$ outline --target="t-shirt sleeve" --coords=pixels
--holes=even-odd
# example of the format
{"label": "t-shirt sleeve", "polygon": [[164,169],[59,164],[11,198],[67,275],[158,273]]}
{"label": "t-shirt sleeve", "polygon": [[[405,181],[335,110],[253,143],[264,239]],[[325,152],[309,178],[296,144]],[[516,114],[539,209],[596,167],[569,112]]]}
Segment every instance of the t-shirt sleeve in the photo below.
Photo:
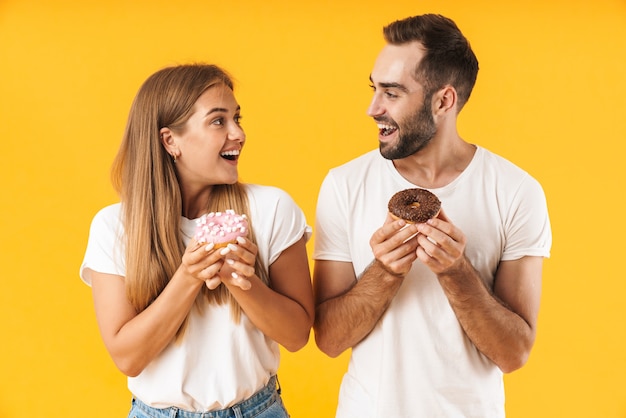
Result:
{"label": "t-shirt sleeve", "polygon": [[87,246],[82,264],[79,273],[81,278],[87,285],[91,285],[91,279],[85,270],[88,269],[102,273],[124,276],[125,272],[124,255],[120,217],[119,205],[112,205],[101,210],[95,215],[91,223]]}
{"label": "t-shirt sleeve", "polygon": [[552,241],[551,229],[545,194],[541,186],[535,179],[528,175],[523,179],[514,197],[514,201],[510,208],[505,227],[507,234],[507,239],[503,254],[502,260],[515,260],[527,256],[536,256],[549,257]]}
{"label": "t-shirt sleeve", "polygon": [[[277,194],[277,198],[275,203],[274,216],[272,225],[271,238],[269,244],[269,252],[268,257],[269,265],[276,261],[282,252],[297,242],[304,236],[307,242],[311,237],[312,233],[312,229],[307,223],[304,213],[288,193],[280,189],[275,188],[273,189]],[[261,216],[266,216],[262,213]]]}
{"label": "t-shirt sleeve", "polygon": [[351,262],[350,250],[348,236],[348,215],[345,203],[348,199],[345,195],[346,191],[341,191],[337,184],[331,170],[325,178],[320,188],[318,196],[316,213],[315,230],[316,236],[315,241],[313,258],[317,260],[326,260]]}

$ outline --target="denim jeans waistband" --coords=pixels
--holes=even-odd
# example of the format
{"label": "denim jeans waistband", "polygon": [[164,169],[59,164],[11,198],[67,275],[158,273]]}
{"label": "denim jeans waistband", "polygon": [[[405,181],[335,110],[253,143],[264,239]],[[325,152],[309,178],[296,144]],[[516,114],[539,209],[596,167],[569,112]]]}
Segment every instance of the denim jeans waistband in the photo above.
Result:
{"label": "denim jeans waistband", "polygon": [[159,418],[245,418],[254,417],[274,403],[280,395],[280,387],[277,388],[277,376],[272,376],[266,386],[248,398],[228,408],[220,410],[205,412],[192,412],[183,410],[176,407],[162,408],[154,408],[145,404],[138,399],[133,399],[133,404],[140,409],[150,413]]}

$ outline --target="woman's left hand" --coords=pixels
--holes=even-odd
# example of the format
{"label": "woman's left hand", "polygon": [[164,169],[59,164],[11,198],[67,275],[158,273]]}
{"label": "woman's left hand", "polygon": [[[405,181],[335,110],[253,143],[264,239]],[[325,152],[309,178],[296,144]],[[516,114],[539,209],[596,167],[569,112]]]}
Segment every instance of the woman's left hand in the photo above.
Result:
{"label": "woman's left hand", "polygon": [[218,274],[221,281],[228,286],[235,286],[248,291],[251,287],[251,283],[248,279],[255,274],[255,262],[258,249],[257,245],[245,238],[239,237],[236,244],[229,244],[219,252],[224,258],[225,262]]}

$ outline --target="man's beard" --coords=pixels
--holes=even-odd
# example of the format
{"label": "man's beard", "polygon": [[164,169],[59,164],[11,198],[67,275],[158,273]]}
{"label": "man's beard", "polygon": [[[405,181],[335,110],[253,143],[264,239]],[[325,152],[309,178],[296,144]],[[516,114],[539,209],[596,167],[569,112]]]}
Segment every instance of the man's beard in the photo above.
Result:
{"label": "man's beard", "polygon": [[436,133],[437,129],[429,106],[425,106],[431,100],[424,100],[424,105],[416,112],[398,124],[399,137],[396,143],[386,144],[380,141],[379,148],[382,156],[387,159],[393,160],[405,158],[418,152],[424,148],[429,143]]}

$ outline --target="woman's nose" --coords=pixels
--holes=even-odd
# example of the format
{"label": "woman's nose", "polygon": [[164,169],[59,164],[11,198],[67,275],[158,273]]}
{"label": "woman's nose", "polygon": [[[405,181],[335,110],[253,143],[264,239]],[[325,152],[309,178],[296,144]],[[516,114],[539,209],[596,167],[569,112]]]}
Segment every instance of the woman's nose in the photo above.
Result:
{"label": "woman's nose", "polygon": [[230,140],[237,141],[241,141],[241,142],[245,141],[246,136],[244,131],[242,127],[238,124],[233,124],[233,125],[229,131],[228,135],[228,139]]}

